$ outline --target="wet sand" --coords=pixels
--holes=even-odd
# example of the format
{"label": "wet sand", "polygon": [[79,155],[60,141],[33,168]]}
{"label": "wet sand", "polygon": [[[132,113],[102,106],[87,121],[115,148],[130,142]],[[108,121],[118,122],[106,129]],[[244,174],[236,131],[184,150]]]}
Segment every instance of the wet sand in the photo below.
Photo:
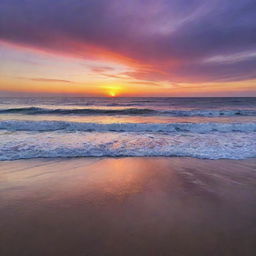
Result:
{"label": "wet sand", "polygon": [[185,158],[82,158],[80,159],[59,159],[25,160],[0,162],[0,256],[7,256],[81,256],[127,255],[144,256],[161,256],[170,255],[174,256],[201,255],[213,256],[230,255],[249,256],[256,255],[256,159],[240,160],[204,160]]}

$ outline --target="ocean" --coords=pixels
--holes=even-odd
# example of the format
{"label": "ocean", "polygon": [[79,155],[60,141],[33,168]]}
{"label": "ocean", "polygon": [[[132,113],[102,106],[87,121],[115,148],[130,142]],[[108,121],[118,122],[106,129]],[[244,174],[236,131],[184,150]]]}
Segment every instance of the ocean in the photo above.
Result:
{"label": "ocean", "polygon": [[59,98],[0,98],[0,160],[10,160],[40,158],[102,157],[141,156],[165,156],[188,157],[210,159],[243,159],[256,157],[256,98],[124,98],[77,98],[73,97]]}

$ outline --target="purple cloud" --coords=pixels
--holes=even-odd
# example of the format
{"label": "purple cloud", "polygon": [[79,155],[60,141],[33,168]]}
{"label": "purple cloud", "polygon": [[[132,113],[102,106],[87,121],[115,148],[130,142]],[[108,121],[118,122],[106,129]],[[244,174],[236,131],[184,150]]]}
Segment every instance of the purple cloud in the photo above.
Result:
{"label": "purple cloud", "polygon": [[[0,5],[0,40],[16,44],[55,52],[63,54],[70,54],[85,58],[91,55],[94,48],[114,53],[131,59],[140,64],[149,64],[151,69],[139,69],[135,72],[129,73],[133,78],[154,81],[182,81],[186,82],[209,81],[236,81],[256,78],[256,56],[225,62],[225,58],[232,58],[233,55],[256,52],[256,25],[255,21],[256,5],[255,0],[213,0],[209,1],[199,0],[175,0],[171,1],[165,0],[131,0],[127,1],[113,0],[64,0],[60,1],[40,0],[1,0]],[[207,62],[207,59],[222,57],[223,62]]]}

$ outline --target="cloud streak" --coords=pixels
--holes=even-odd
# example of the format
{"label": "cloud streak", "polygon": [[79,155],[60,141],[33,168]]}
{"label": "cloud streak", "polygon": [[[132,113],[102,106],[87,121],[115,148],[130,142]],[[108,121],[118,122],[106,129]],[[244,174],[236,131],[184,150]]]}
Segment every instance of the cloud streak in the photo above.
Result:
{"label": "cloud streak", "polygon": [[46,82],[53,83],[51,82],[62,83],[72,83],[72,84],[76,82],[72,81],[59,79],[45,78],[29,78],[21,77],[17,77],[18,79],[22,79],[38,82]]}

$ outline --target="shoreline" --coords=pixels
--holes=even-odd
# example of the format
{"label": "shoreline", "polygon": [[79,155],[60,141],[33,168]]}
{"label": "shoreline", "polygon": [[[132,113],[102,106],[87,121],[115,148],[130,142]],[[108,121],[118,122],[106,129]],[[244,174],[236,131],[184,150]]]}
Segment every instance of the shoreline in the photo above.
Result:
{"label": "shoreline", "polygon": [[237,255],[250,256],[256,254],[256,208],[255,204],[256,190],[256,158],[240,160],[222,159],[216,160],[181,157],[88,157],[88,158],[29,159],[6,161],[0,161],[0,254],[9,256],[24,255],[76,256],[89,255],[136,255],[140,256],[149,255]]}
{"label": "shoreline", "polygon": [[45,161],[43,160],[50,161],[59,161],[64,160],[62,161],[68,160],[72,161],[73,160],[79,160],[84,159],[85,161],[89,159],[127,159],[125,158],[138,159],[142,158],[151,159],[157,159],[161,158],[168,159],[193,159],[197,160],[216,161],[240,161],[255,160],[256,162],[256,156],[243,158],[236,158],[238,159],[230,158],[205,158],[186,156],[176,156],[160,155],[162,156],[155,155],[149,156],[151,155],[140,156],[128,155],[118,156],[106,155],[104,156],[73,156],[67,157],[69,156],[57,157],[42,157],[24,158],[14,159],[0,160],[0,169],[1,167],[1,163],[13,162],[22,161]]}

